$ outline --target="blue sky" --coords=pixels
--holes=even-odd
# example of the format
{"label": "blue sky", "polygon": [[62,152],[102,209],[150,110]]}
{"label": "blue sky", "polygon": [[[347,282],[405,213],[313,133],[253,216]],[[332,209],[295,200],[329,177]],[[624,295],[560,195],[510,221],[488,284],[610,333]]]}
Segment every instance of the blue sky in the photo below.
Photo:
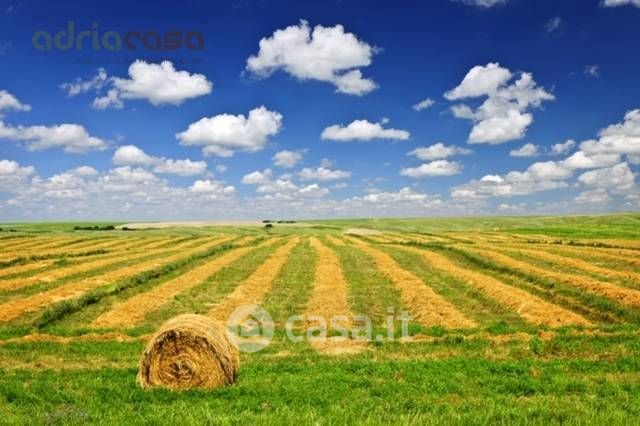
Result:
{"label": "blue sky", "polygon": [[[289,2],[255,1],[173,3],[0,1],[0,220],[77,219],[246,219],[271,217],[310,218],[357,216],[410,216],[605,212],[638,210],[640,203],[637,181],[640,159],[640,59],[636,53],[640,32],[640,4],[637,0],[549,1],[509,0],[434,0],[426,2]],[[154,50],[155,36],[175,31],[200,33],[205,44],[200,49]],[[123,39],[129,31],[148,36],[148,46],[133,38],[136,49],[107,50],[115,34]],[[74,26],[74,48],[62,50],[52,42],[57,32],[67,31],[70,20]],[[90,40],[77,49],[78,32],[96,28],[100,50],[94,49]],[[49,50],[37,49],[46,43],[47,32],[53,39]],[[101,38],[111,31],[107,44]]]}

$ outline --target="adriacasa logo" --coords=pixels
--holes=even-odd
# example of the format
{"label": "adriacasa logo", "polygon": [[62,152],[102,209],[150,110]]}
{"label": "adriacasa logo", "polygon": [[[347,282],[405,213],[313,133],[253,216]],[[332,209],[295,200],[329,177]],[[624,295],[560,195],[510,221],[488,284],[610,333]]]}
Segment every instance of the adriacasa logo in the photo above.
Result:
{"label": "adriacasa logo", "polygon": [[41,30],[35,31],[32,38],[32,43],[35,49],[42,51],[92,50],[97,51],[104,50],[108,51],[135,50],[166,51],[173,51],[181,49],[196,50],[203,50],[205,46],[205,39],[201,32],[193,30],[188,31],[178,30],[172,30],[167,32],[130,30],[123,33],[114,30],[100,31],[98,23],[93,23],[90,29],[77,31],[75,21],[68,21],[66,29],[59,30],[53,34],[49,31]]}

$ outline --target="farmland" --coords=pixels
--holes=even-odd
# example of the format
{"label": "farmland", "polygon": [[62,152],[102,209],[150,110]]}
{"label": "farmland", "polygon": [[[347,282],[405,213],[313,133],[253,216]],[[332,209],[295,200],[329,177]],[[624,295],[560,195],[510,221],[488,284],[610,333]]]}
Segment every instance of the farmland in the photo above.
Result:
{"label": "farmland", "polygon": [[[535,424],[608,422],[623,423],[640,414],[640,214],[581,217],[335,220],[265,228],[254,226],[169,227],[131,231],[73,231],[73,224],[5,224],[0,235],[0,410],[3,422],[70,423],[98,422],[281,423],[473,423],[527,421]],[[262,351],[242,354],[239,380],[232,386],[212,391],[141,390],[135,382],[139,357],[151,334],[165,321],[181,313],[197,313],[225,321],[237,307],[257,303],[273,317],[275,338]],[[373,336],[384,335],[386,340],[325,342],[287,339],[285,324],[294,315],[341,316],[341,326],[351,327],[360,315],[371,319]],[[408,338],[400,339],[399,318],[393,335],[388,334],[389,312],[409,312]]]}

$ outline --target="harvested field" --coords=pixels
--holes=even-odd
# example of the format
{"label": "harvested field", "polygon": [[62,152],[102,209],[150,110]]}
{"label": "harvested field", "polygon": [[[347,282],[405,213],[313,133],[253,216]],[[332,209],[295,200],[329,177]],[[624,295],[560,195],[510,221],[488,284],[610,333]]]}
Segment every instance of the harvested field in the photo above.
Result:
{"label": "harvested field", "polygon": [[[382,221],[264,229],[255,225],[241,229],[171,228],[113,234],[57,232],[0,239],[0,252],[10,261],[0,266],[0,410],[10,424],[17,412],[36,423],[125,423],[151,404],[144,418],[160,424],[171,418],[166,404],[183,418],[183,411],[208,414],[196,418],[215,423],[296,423],[312,400],[320,413],[337,409],[356,396],[358,403],[351,416],[342,420],[348,424],[375,423],[369,413],[379,410],[376,419],[395,409],[390,422],[430,424],[436,416],[460,419],[461,411],[490,412],[484,419],[466,417],[461,423],[520,423],[515,411],[531,413],[560,424],[584,410],[590,413],[583,423],[602,423],[591,414],[605,410],[599,419],[628,420],[640,412],[634,409],[640,377],[640,293],[637,251],[630,242],[604,236],[592,239],[546,234],[544,229],[522,234],[487,229],[451,230],[390,219],[391,228]],[[224,324],[236,307],[257,303],[273,316],[274,339],[250,335],[251,344],[267,346],[255,353],[243,353],[235,384],[211,392],[142,391],[136,383],[140,356],[160,325],[181,314],[203,314]],[[191,376],[186,359],[179,356],[167,364],[169,377]],[[370,319],[371,333],[342,335],[341,330],[363,326],[362,318]],[[344,230],[375,227],[373,235],[348,236]],[[406,311],[410,314],[404,333],[399,316]],[[307,417],[301,423],[323,422],[324,417]],[[314,319],[312,315],[326,319],[326,330]],[[412,417],[419,411],[432,410],[428,416]],[[251,317],[242,328],[254,331]],[[302,405],[287,416],[300,397]],[[332,327],[331,317],[345,318]],[[287,330],[302,341],[290,340]],[[212,410],[226,415],[210,417]],[[289,330],[289,319],[298,318]]]}
{"label": "harvested field", "polygon": [[503,283],[492,277],[457,266],[454,262],[439,254],[431,251],[409,248],[404,249],[420,254],[432,266],[469,283],[478,288],[492,298],[516,312],[528,321],[534,324],[555,327],[570,325],[589,325],[589,321],[574,313],[555,305],[549,303],[527,292]]}
{"label": "harvested field", "polygon": [[604,296],[625,305],[640,309],[640,291],[623,287],[589,278],[581,275],[560,273],[551,271],[540,267],[534,266],[526,262],[517,260],[509,256],[489,250],[484,250],[464,248],[466,250],[510,268],[518,270],[522,272],[551,280],[555,280],[568,285],[581,288],[590,292]]}
{"label": "harvested field", "polygon": [[91,277],[91,278],[65,284],[47,291],[23,298],[17,298],[0,305],[0,322],[5,322],[14,319],[27,312],[31,312],[40,309],[49,304],[66,300],[77,297],[94,288],[110,284],[147,271],[159,268],[165,265],[194,255],[200,252],[203,252],[221,243],[217,241],[203,243],[194,248],[180,251],[179,253],[138,263]]}
{"label": "harvested field", "polygon": [[242,283],[230,294],[217,305],[209,311],[208,316],[221,320],[226,320],[233,311],[240,306],[259,303],[270,288],[274,280],[279,273],[286,261],[289,254],[299,242],[299,238],[292,238],[274,252],[272,256],[255,271],[246,281]]}
{"label": "harvested field", "polygon": [[559,255],[540,250],[528,249],[522,249],[518,248],[517,252],[533,258],[541,260],[549,263],[576,269],[577,270],[604,277],[640,284],[640,273],[628,271],[620,271],[596,266],[583,260]]}
{"label": "harvested field", "polygon": [[[40,282],[52,282],[63,278],[114,265],[124,261],[132,261],[152,255],[166,252],[169,249],[155,249],[158,251],[147,249],[125,253],[119,252],[119,254],[102,256],[96,260],[88,259],[84,262],[66,267],[61,267],[51,271],[47,271],[41,274],[35,274],[29,277],[0,281],[0,290],[14,290],[30,286]],[[186,242],[175,246],[172,250],[179,250],[194,243]]]}
{"label": "harvested field", "polygon": [[[176,278],[158,286],[149,291],[135,296],[115,306],[92,322],[90,326],[98,328],[129,327],[140,323],[149,312],[159,309],[171,299],[181,293],[200,284],[216,272],[251,252],[255,248],[249,246],[236,248],[181,275]],[[273,243],[274,240],[269,240],[262,245]]]}
{"label": "harvested field", "polygon": [[426,326],[439,326],[457,328],[473,327],[477,325],[446,300],[436,293],[420,279],[414,275],[404,270],[388,255],[355,238],[349,240],[359,249],[363,251],[373,258],[379,270],[391,279],[401,292],[403,302],[417,321]]}
{"label": "harvested field", "polygon": [[310,242],[317,255],[317,259],[313,292],[307,306],[305,315],[306,319],[310,316],[319,316],[325,319],[340,316],[346,317],[341,321],[338,324],[345,328],[350,329],[352,325],[352,314],[349,303],[348,296],[348,285],[343,275],[339,260],[333,251],[320,242],[317,238],[311,238]]}

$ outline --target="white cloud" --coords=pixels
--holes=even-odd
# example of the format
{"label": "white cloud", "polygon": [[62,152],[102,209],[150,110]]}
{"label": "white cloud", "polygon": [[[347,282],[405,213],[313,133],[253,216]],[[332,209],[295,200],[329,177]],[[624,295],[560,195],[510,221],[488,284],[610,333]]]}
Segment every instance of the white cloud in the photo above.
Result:
{"label": "white cloud", "polygon": [[635,178],[634,174],[630,169],[627,163],[624,162],[613,166],[605,168],[598,169],[586,172],[582,174],[578,177],[578,181],[589,187],[597,188],[610,189],[616,192],[625,193],[634,188],[635,184],[634,178]]}
{"label": "white cloud", "polygon": [[109,81],[107,73],[104,68],[99,68],[97,74],[90,79],[86,80],[79,78],[71,82],[61,84],[61,88],[66,91],[68,96],[72,97],[89,91],[102,89]]}
{"label": "white cloud", "polygon": [[2,159],[4,160],[0,160],[0,192],[10,192],[18,190],[25,184],[27,178],[35,173],[35,168],[31,166],[21,166],[17,161]]}
{"label": "white cloud", "polygon": [[562,155],[567,153],[576,145],[576,141],[571,139],[570,139],[563,143],[559,143],[552,145],[550,153],[550,155]]}
{"label": "white cloud", "polygon": [[542,102],[555,99],[553,95],[546,92],[544,88],[538,87],[530,73],[521,73],[519,78],[511,84],[506,84],[512,79],[513,75],[508,69],[500,67],[499,63],[490,63],[485,66],[476,66],[471,69],[457,87],[445,93],[444,97],[451,101],[468,98],[488,97],[475,111],[465,104],[451,106],[452,112],[458,118],[469,119],[475,123],[469,136],[469,143],[480,143],[499,144],[524,137],[528,128],[533,123],[533,115],[527,111],[531,108],[541,107]]}
{"label": "white cloud", "polygon": [[488,8],[501,5],[506,4],[507,0],[451,0],[454,1],[460,1],[466,4],[475,6],[479,7]]}
{"label": "white cloud", "polygon": [[585,66],[584,70],[584,74],[588,76],[589,77],[599,77],[600,75],[600,66],[595,64],[593,65],[589,65]]}
{"label": "white cloud", "polygon": [[31,105],[21,103],[14,95],[5,90],[0,90],[0,119],[4,111],[10,111],[8,110],[17,111],[31,111]]}
{"label": "white cloud", "polygon": [[608,193],[605,189],[599,188],[601,189],[590,190],[581,192],[574,200],[578,203],[583,204],[608,204],[612,200]]}
{"label": "white cloud", "polygon": [[189,159],[161,159],[163,160],[154,167],[154,172],[162,174],[173,174],[181,176],[192,176],[201,175],[205,173],[207,169],[207,164],[203,161],[193,161]]}
{"label": "white cloud", "polygon": [[537,156],[539,152],[539,147],[531,143],[527,143],[518,149],[514,149],[510,151],[509,155],[513,157],[530,157]]}
{"label": "white cloud", "polygon": [[146,154],[143,150],[133,145],[126,145],[120,147],[116,150],[112,159],[114,164],[124,166],[145,166],[153,164],[157,161],[155,158]]}
{"label": "white cloud", "polygon": [[471,150],[459,147],[453,145],[447,146],[440,142],[427,147],[419,147],[409,152],[407,155],[411,155],[423,160],[428,160],[445,159],[452,156],[459,155],[463,155],[472,154]]}
{"label": "white cloud", "polygon": [[[611,125],[599,132],[599,139],[587,141],[580,144],[581,149],[562,161],[536,162],[523,172],[513,170],[505,175],[488,175],[479,180],[475,179],[466,184],[454,187],[451,194],[452,198],[476,200],[491,197],[506,197],[569,187],[567,180],[572,177],[575,170],[584,169],[595,169],[583,173],[577,178],[578,183],[592,188],[608,190],[612,192],[628,195],[637,189],[634,175],[627,162],[620,163],[622,156],[626,154],[628,160],[635,159],[636,152],[640,152],[640,110],[634,110],[627,113],[623,122]],[[567,153],[576,143],[570,140],[562,144],[557,144],[552,147],[552,153]],[[581,200],[585,200],[590,193],[585,193]]]}
{"label": "white cloud", "polygon": [[435,100],[434,100],[430,98],[426,98],[412,106],[412,109],[416,111],[421,111],[425,109],[429,108],[435,104]]}
{"label": "white cloud", "polygon": [[507,197],[531,194],[537,192],[563,188],[567,188],[568,184],[564,181],[572,176],[572,170],[565,167],[561,164],[553,161],[533,163],[525,172],[512,171],[504,175],[486,175],[479,180],[475,179],[466,184],[454,187],[451,192],[452,198],[457,199],[476,200],[491,197]]}
{"label": "white cloud", "polygon": [[333,125],[324,129],[320,137],[324,140],[345,141],[351,141],[355,140],[368,141],[375,139],[406,140],[410,139],[410,134],[407,130],[393,129],[384,129],[385,120],[379,123],[372,123],[366,120],[356,120],[346,126],[340,125]]}
{"label": "white cloud", "polygon": [[191,192],[199,194],[206,194],[209,198],[214,199],[222,198],[227,197],[234,194],[235,190],[234,186],[228,185],[226,186],[221,182],[216,181],[208,179],[209,180],[196,180],[189,189]]}
{"label": "white cloud", "polygon": [[[242,183],[248,185],[256,185],[256,193],[264,194],[265,199],[273,200],[290,201],[292,202],[299,199],[317,198],[321,198],[329,194],[329,190],[321,187],[316,183],[300,187],[290,180],[291,175],[284,175],[277,179],[273,180],[273,173],[271,169],[267,169],[262,172],[255,171],[246,175],[242,178]],[[330,180],[337,177],[333,177],[326,175],[322,175],[325,179],[318,178],[317,180]]]}
{"label": "white cloud", "polygon": [[107,144],[101,139],[90,135],[83,126],[76,124],[64,124],[49,126],[35,125],[37,126],[21,126],[13,127],[0,121],[0,139],[7,139],[19,142],[24,143],[29,151],[38,151],[53,148],[62,148],[65,152],[72,153],[82,153],[93,150],[102,150],[106,148]]}
{"label": "white cloud", "polygon": [[218,173],[223,173],[227,171],[227,167],[225,165],[221,164],[218,165],[217,164],[215,168]]}
{"label": "white cloud", "polygon": [[400,172],[401,175],[413,178],[419,178],[439,176],[449,176],[458,174],[461,172],[462,166],[457,162],[453,162],[446,160],[437,160],[429,163],[425,163],[417,167],[411,168],[403,168]]}
{"label": "white cloud", "polygon": [[303,157],[303,153],[300,151],[296,151],[284,150],[276,153],[272,158],[275,166],[286,168],[290,168],[293,167],[301,161]]}
{"label": "white cloud", "polygon": [[97,75],[88,80],[77,79],[71,82],[60,85],[70,97],[90,91],[101,92],[103,88],[108,88],[107,93],[94,99],[92,105],[95,109],[122,108],[126,99],[145,99],[155,106],[168,104],[179,105],[187,100],[209,94],[212,90],[212,83],[202,74],[190,73],[186,71],[177,71],[171,61],[164,61],[159,64],[149,63],[142,60],[137,60],[130,64],[128,71],[129,78],[109,77],[103,68],[99,69]]}
{"label": "white cloud", "polygon": [[298,175],[301,180],[311,180],[328,181],[332,180],[345,179],[351,177],[351,172],[340,170],[332,170],[328,168],[322,167],[318,167],[316,168],[305,168],[300,171]]}
{"label": "white cloud", "polygon": [[638,7],[640,7],[640,0],[604,0],[601,4],[605,7],[615,7],[627,5],[632,5]]}
{"label": "white cloud", "polygon": [[282,70],[300,80],[316,80],[335,84],[337,92],[354,95],[363,95],[372,91],[377,87],[374,81],[363,77],[359,68],[369,66],[377,49],[358,39],[354,34],[345,32],[343,25],[331,27],[315,26],[312,31],[308,23],[304,20],[297,24],[274,32],[271,37],[263,38],[259,44],[260,48],[258,54],[248,58],[246,69],[257,77],[266,78],[278,70]]}
{"label": "white cloud", "polygon": [[97,97],[94,99],[91,105],[95,109],[101,110],[109,108],[121,109],[124,107],[124,103],[120,97],[120,93],[116,88],[108,90],[106,95]]}
{"label": "white cloud", "polygon": [[500,86],[504,86],[512,77],[512,73],[507,69],[502,67],[497,63],[490,63],[485,66],[478,65],[471,68],[462,81],[457,87],[445,93],[445,98],[451,101],[472,97],[476,97],[495,94]]}
{"label": "white cloud", "polygon": [[267,169],[263,172],[257,171],[251,172],[243,177],[241,181],[243,184],[252,185],[256,185],[263,184],[267,183],[271,181],[272,174],[273,174],[271,169]]}
{"label": "white cloud", "polygon": [[320,198],[325,196],[329,194],[329,190],[325,188],[320,187],[319,185],[314,183],[303,187],[299,189],[297,194],[301,197],[306,198]]}
{"label": "white cloud", "polygon": [[613,154],[631,154],[633,155],[640,154],[640,108],[626,113],[623,122],[611,125],[599,132],[599,139],[585,141],[580,144],[580,149],[590,154],[604,153]]}
{"label": "white cloud", "polygon": [[563,166],[570,169],[582,169],[597,168],[611,166],[618,163],[620,160],[620,154],[589,154],[582,151],[578,151],[561,162]]}
{"label": "white cloud", "polygon": [[188,129],[176,135],[182,145],[193,146],[203,146],[203,154],[208,155],[216,155],[222,157],[231,157],[235,151],[254,152],[264,149],[269,137],[278,133],[282,125],[282,115],[277,112],[268,110],[263,106],[250,111],[248,117],[241,115],[222,114],[211,117],[206,117],[189,125]]}
{"label": "white cloud", "polygon": [[133,145],[126,145],[118,148],[114,154],[112,160],[114,164],[122,166],[132,166],[153,167],[154,173],[167,174],[173,174],[183,176],[194,176],[204,174],[207,170],[207,164],[203,161],[194,161],[187,159],[170,159],[162,157],[156,157],[148,155],[141,149]]}
{"label": "white cloud", "polygon": [[20,175],[27,176],[32,174],[36,171],[32,166],[26,167],[22,167],[17,161],[9,160],[0,160],[0,175]]}
{"label": "white cloud", "polygon": [[98,171],[92,167],[88,166],[80,166],[76,168],[68,171],[68,172],[78,176],[94,176],[98,175]]}
{"label": "white cloud", "polygon": [[572,176],[572,171],[561,164],[553,161],[547,161],[545,162],[537,162],[533,164],[527,169],[527,173],[534,179],[539,181],[558,180],[563,180]]}

